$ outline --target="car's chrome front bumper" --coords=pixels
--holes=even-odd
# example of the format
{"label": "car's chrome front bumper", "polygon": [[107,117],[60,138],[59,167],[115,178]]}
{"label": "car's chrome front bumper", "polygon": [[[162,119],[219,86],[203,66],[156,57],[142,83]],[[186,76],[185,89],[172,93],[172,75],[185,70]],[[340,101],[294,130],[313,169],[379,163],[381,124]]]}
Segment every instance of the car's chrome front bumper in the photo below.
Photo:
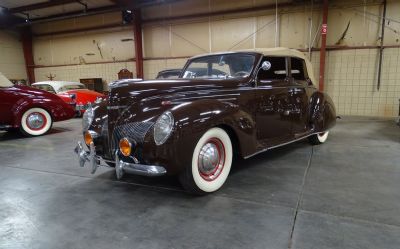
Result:
{"label": "car's chrome front bumper", "polygon": [[92,142],[89,147],[89,151],[87,151],[83,148],[83,144],[79,141],[74,151],[78,155],[79,165],[83,168],[88,161],[91,168],[91,173],[94,174],[99,166],[103,166],[110,167],[107,165],[102,163],[103,161],[113,163],[115,164],[116,175],[118,179],[121,179],[125,173],[129,174],[133,174],[147,176],[160,176],[166,174],[166,169],[161,166],[149,165],[145,165],[137,163],[131,163],[125,162],[119,158],[117,150],[115,156],[115,161],[106,160],[97,155],[96,156],[95,147]]}

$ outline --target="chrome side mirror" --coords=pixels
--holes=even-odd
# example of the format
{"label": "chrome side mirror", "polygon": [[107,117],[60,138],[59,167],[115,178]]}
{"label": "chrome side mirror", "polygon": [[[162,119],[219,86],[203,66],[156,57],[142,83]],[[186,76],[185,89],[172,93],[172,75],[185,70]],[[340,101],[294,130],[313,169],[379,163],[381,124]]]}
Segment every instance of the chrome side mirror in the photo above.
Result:
{"label": "chrome side mirror", "polygon": [[271,67],[271,63],[268,61],[264,61],[261,66],[261,69],[265,71],[269,70]]}
{"label": "chrome side mirror", "polygon": [[264,61],[258,69],[257,69],[255,81],[256,87],[258,83],[258,75],[260,71],[261,70],[266,71],[270,69],[271,67],[271,63],[268,61]]}

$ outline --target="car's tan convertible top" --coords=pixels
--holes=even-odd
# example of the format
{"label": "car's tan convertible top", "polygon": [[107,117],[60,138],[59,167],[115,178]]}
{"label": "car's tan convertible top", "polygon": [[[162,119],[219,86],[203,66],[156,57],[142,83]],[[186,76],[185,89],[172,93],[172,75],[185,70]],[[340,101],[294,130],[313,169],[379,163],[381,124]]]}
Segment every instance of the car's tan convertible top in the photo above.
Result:
{"label": "car's tan convertible top", "polygon": [[0,87],[9,87],[13,86],[12,82],[10,81],[0,72]]}
{"label": "car's tan convertible top", "polygon": [[208,55],[212,55],[228,53],[241,52],[255,52],[264,54],[266,56],[286,56],[297,57],[302,59],[306,62],[307,72],[310,79],[314,85],[318,85],[316,80],[314,76],[314,73],[312,65],[308,58],[301,52],[299,50],[282,47],[278,47],[274,48],[261,48],[249,49],[233,51],[222,52],[205,54],[195,56],[190,59],[202,57]]}
{"label": "car's tan convertible top", "polygon": [[297,57],[302,59],[306,62],[307,70],[308,75],[314,85],[317,85],[317,81],[315,79],[312,65],[308,58],[301,52],[295,49],[293,49],[282,47],[278,47],[274,48],[257,48],[253,49],[241,50],[242,51],[248,52],[252,51],[261,53],[265,55],[266,56],[286,56]]}

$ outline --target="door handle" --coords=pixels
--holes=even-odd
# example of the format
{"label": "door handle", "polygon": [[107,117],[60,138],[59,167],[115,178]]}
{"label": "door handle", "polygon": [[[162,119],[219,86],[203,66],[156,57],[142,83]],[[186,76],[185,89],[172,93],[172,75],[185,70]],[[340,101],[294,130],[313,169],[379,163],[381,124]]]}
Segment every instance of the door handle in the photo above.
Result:
{"label": "door handle", "polygon": [[295,87],[292,88],[288,91],[291,93],[301,93],[305,90],[303,88]]}

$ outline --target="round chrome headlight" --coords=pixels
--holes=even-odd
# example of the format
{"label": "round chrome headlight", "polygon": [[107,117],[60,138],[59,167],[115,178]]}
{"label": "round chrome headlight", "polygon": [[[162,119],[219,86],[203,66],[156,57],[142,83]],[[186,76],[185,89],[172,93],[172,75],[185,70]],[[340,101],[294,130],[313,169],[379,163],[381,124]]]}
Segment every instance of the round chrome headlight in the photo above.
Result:
{"label": "round chrome headlight", "polygon": [[156,144],[156,145],[160,145],[164,143],[168,138],[171,134],[173,129],[174,124],[174,120],[173,116],[171,112],[167,111],[162,114],[157,120],[154,126],[154,140]]}
{"label": "round chrome headlight", "polygon": [[88,129],[92,122],[94,117],[94,112],[93,107],[89,104],[88,108],[86,110],[83,115],[82,120],[82,127],[84,131],[88,130]]}

